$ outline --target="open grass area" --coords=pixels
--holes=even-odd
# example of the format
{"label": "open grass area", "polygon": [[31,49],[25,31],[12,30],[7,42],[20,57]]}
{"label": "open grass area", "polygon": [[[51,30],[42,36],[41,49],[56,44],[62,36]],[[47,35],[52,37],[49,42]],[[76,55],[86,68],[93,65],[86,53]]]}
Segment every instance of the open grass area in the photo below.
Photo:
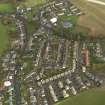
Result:
{"label": "open grass area", "polygon": [[6,49],[9,42],[8,38],[8,34],[6,30],[6,27],[1,23],[1,19],[0,21],[0,54]]}
{"label": "open grass area", "polygon": [[31,0],[26,0],[22,2],[20,2],[21,7],[22,5],[27,7],[31,7],[42,4],[46,2],[46,0],[33,0],[35,1]]}
{"label": "open grass area", "polygon": [[60,20],[64,21],[68,21],[75,25],[77,24],[79,17],[77,16],[63,16],[59,17],[60,19]]}
{"label": "open grass area", "polygon": [[[74,5],[75,3],[75,7],[76,6],[80,9],[82,9],[80,10],[86,14],[83,16],[82,15],[80,19],[79,20],[78,25],[83,26],[80,28],[84,27],[88,29],[86,30],[89,30],[91,35],[98,35],[102,34],[105,35],[105,28],[104,30],[105,24],[105,11],[104,13],[105,9],[105,6],[97,4],[96,4],[89,2],[87,1],[89,0],[71,0]],[[105,3],[105,0],[103,0],[104,1]]]}
{"label": "open grass area", "polygon": [[81,93],[76,96],[71,97],[63,101],[56,104],[54,105],[105,105],[105,97],[104,99],[105,95],[105,90],[92,89],[92,90],[85,91]]}
{"label": "open grass area", "polygon": [[13,8],[12,4],[8,3],[0,3],[0,12],[4,13],[5,12],[13,12],[14,8]]}

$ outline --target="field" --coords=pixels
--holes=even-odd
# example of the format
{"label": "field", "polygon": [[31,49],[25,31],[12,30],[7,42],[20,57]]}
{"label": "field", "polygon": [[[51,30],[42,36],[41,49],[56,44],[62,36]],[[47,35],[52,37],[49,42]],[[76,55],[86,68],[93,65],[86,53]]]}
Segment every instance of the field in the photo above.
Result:
{"label": "field", "polygon": [[[83,27],[88,29],[86,30],[89,30],[91,35],[98,35],[102,34],[105,35],[105,11],[104,13],[105,9],[105,6],[103,5],[97,4],[90,2],[87,0],[71,0],[74,5],[75,3],[75,7],[76,6],[80,9],[86,14],[82,16],[81,17],[78,22],[78,24],[81,28]],[[105,0],[99,0],[104,2],[105,2]],[[80,31],[80,28],[79,29]]]}
{"label": "field", "polygon": [[13,7],[11,3],[0,3],[0,12],[13,12]]}
{"label": "field", "polygon": [[1,23],[1,19],[0,22],[0,55],[7,47],[7,45],[9,41],[8,40],[8,34],[6,30],[6,27]]}
{"label": "field", "polygon": [[105,90],[91,89],[93,90],[89,90],[81,93],[76,96],[72,97],[69,98],[63,101],[56,104],[54,105],[105,105],[105,98],[104,100],[105,94]]}
{"label": "field", "polygon": [[[6,31],[6,26],[5,26],[1,23],[1,19],[0,21],[0,54],[2,54],[2,53],[7,47],[9,41],[8,38],[9,40],[7,29]],[[14,11],[14,9],[11,3],[0,2],[0,13],[9,13]]]}
{"label": "field", "polygon": [[76,25],[78,21],[79,17],[77,16],[63,16],[59,17],[60,19],[60,21],[66,21],[64,20],[69,21],[73,24]]}
{"label": "field", "polygon": [[22,2],[20,2],[20,4],[21,6],[32,7],[36,5],[38,5],[46,2],[46,0],[33,0],[35,1],[31,0],[26,0]]}

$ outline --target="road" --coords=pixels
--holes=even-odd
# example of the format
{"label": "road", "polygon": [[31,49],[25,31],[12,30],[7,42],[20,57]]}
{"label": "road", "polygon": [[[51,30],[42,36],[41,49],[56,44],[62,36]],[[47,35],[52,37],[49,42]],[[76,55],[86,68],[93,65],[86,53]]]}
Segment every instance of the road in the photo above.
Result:
{"label": "road", "polygon": [[105,2],[104,2],[97,0],[87,0],[87,1],[97,4],[104,5],[105,7]]}

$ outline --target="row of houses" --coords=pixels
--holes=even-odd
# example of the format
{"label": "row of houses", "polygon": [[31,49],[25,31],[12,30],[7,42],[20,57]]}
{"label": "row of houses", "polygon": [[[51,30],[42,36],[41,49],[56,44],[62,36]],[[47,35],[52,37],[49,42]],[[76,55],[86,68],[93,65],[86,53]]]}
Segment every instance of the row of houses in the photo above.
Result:
{"label": "row of houses", "polygon": [[16,19],[17,30],[19,34],[19,43],[18,41],[19,47],[20,49],[24,49],[26,45],[26,41],[27,39],[26,35],[27,35],[25,26],[24,19]]}

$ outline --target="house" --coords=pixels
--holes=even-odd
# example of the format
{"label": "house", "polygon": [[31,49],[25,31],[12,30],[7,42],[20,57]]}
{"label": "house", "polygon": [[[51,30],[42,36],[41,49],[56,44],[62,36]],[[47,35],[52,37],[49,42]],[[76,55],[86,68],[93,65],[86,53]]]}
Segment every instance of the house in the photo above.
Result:
{"label": "house", "polygon": [[83,57],[83,61],[84,65],[89,66],[89,52],[85,47],[82,51]]}

